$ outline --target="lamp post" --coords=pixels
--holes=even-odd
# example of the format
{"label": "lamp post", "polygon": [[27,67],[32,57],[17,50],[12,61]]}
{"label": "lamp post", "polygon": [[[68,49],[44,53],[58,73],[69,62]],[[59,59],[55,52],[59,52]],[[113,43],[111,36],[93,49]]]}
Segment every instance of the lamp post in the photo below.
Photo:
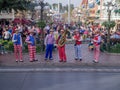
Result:
{"label": "lamp post", "polygon": [[44,3],[44,0],[36,0],[36,1],[39,5],[41,7],[40,12],[40,20],[43,21],[43,17],[44,7],[49,5],[46,3]]}
{"label": "lamp post", "polygon": [[107,8],[108,16],[108,29],[107,42],[107,47],[109,51],[110,49],[110,31],[111,27],[110,26],[111,16],[111,12],[116,5],[111,2],[108,2],[103,5]]}
{"label": "lamp post", "polygon": [[45,1],[43,0],[35,0],[36,6],[39,6],[40,12],[40,22],[38,23],[40,28],[41,28],[41,32],[40,36],[41,40],[40,39],[42,50],[43,52],[45,49],[44,40],[45,34],[43,29],[45,25],[45,22],[43,20],[43,14],[45,6],[48,6],[48,4],[43,2]]}
{"label": "lamp post", "polygon": [[48,12],[47,16],[52,19],[49,20],[52,21],[53,21],[53,16],[54,12],[50,9]]}
{"label": "lamp post", "polygon": [[81,20],[80,22],[81,11],[79,10],[77,11],[78,21],[79,28],[80,30]]}

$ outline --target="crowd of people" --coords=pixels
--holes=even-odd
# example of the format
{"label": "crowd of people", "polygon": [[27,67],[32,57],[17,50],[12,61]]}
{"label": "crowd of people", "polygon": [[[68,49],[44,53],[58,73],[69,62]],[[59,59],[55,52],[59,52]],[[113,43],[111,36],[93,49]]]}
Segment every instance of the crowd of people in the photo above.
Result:
{"label": "crowd of people", "polygon": [[[39,36],[40,34],[44,34],[45,35],[44,39],[45,51],[45,60],[53,60],[53,58],[54,58],[52,54],[54,46],[56,46],[58,50],[59,56],[59,62],[66,62],[67,60],[67,58],[65,48],[65,43],[67,39],[68,32],[70,33],[71,37],[75,43],[74,42],[75,56],[75,60],[79,60],[82,61],[82,42],[85,41],[89,41],[88,49],[90,50],[94,50],[94,58],[93,62],[96,63],[100,62],[99,61],[100,51],[100,44],[103,42],[107,43],[107,30],[102,28],[98,25],[95,26],[91,25],[86,26],[82,25],[79,29],[77,25],[73,24],[74,25],[63,24],[59,24],[53,23],[52,25],[48,24],[45,26],[44,30],[40,29],[37,25],[0,25],[0,39],[1,39],[14,42],[13,43],[14,47],[15,58],[16,62],[21,61],[19,62],[23,62],[23,56],[22,51],[23,43],[27,43],[28,47],[29,57],[30,62],[37,61],[39,60],[36,57],[36,41],[40,41],[40,37]],[[118,32],[111,32],[111,38],[120,38],[120,33]],[[0,50],[1,54],[7,53],[3,44],[1,42],[0,44]],[[73,26],[75,27],[74,30],[70,27]],[[43,31],[45,32],[42,32]]]}

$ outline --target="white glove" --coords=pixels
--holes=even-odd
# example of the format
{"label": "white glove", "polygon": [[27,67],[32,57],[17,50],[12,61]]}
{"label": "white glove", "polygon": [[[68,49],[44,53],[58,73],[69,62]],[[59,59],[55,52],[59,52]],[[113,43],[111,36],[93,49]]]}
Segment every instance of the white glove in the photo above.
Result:
{"label": "white glove", "polygon": [[17,42],[17,40],[12,40],[13,42]]}

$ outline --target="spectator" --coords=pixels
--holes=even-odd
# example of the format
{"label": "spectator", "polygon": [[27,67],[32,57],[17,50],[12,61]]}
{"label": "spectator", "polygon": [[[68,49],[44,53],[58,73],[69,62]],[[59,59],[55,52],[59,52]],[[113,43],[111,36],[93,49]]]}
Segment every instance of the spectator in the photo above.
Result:
{"label": "spectator", "polygon": [[18,62],[18,58],[20,55],[20,62],[23,62],[22,57],[22,40],[20,32],[19,34],[19,30],[18,27],[15,31],[17,32],[13,34],[13,36],[12,40],[14,43],[14,51],[16,59],[16,62]]}
{"label": "spectator", "polygon": [[0,26],[0,39],[2,39],[3,29],[1,25]]}
{"label": "spectator", "polygon": [[55,41],[54,35],[53,34],[54,30],[51,29],[50,32],[51,33],[47,35],[45,39],[46,52],[45,56],[45,60],[47,60],[49,55],[49,59],[49,60],[53,60],[52,52]]}
{"label": "spectator", "polygon": [[9,33],[8,29],[4,29],[5,32],[3,34],[3,38],[4,40],[8,40],[9,41],[10,40],[12,36],[10,32]]}

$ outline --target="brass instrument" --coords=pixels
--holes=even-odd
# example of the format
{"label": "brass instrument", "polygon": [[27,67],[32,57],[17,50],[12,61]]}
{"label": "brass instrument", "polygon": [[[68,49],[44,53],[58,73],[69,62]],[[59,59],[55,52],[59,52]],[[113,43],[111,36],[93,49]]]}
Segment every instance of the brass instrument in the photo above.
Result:
{"label": "brass instrument", "polygon": [[65,30],[61,37],[60,38],[58,42],[58,46],[62,47],[63,46],[65,45],[66,40],[66,36],[68,32],[68,30]]}

